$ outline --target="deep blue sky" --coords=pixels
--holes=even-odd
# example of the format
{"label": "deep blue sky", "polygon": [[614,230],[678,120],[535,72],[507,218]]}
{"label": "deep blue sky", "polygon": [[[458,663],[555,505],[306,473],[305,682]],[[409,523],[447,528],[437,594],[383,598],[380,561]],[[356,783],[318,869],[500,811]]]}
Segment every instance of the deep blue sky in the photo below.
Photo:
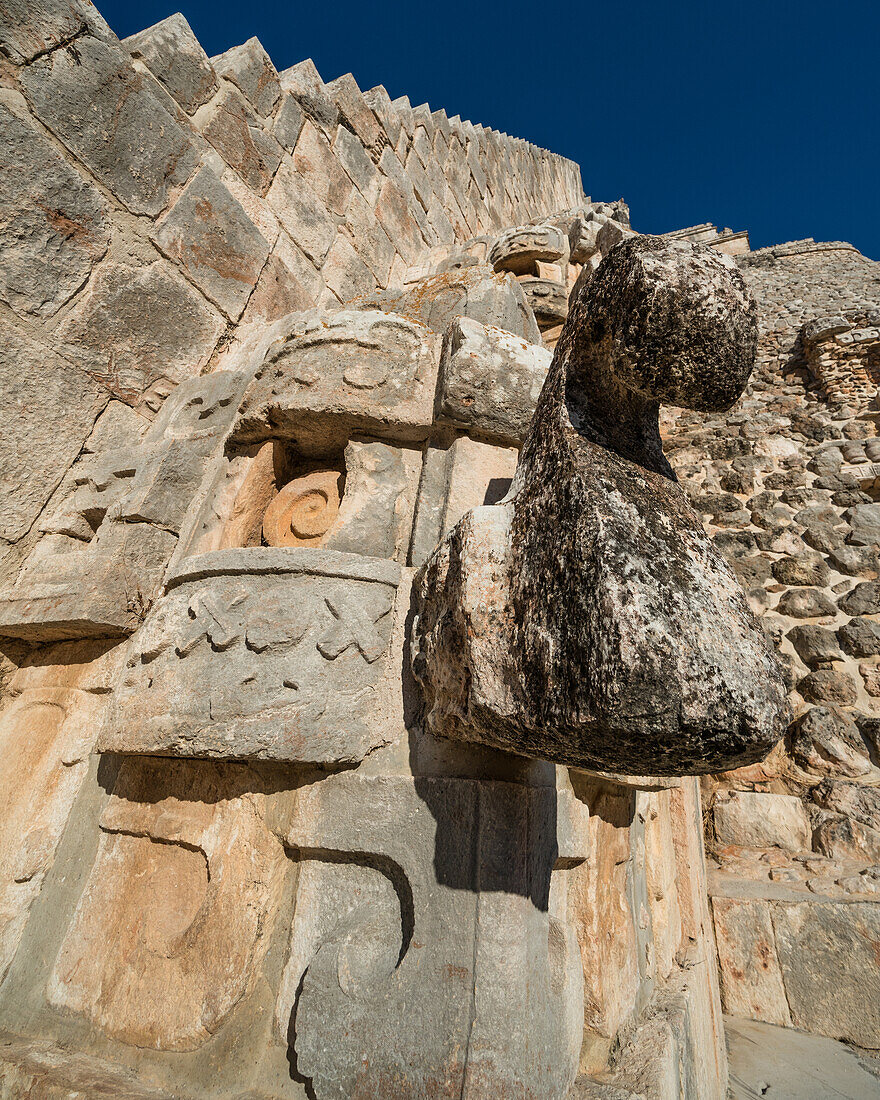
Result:
{"label": "deep blue sky", "polygon": [[599,5],[486,0],[410,0],[376,4],[344,0],[314,5],[278,0],[97,0],[98,8],[121,38],[181,9],[209,54],[216,54],[257,34],[279,70],[310,56],[326,81],[350,70],[363,90],[383,83],[392,98],[402,95],[537,143],[580,163],[586,192],[599,199],[627,198],[637,230],[659,232],[707,221],[750,231],[753,247],[806,237],[849,240],[870,257],[880,260],[880,216],[876,197],[880,183],[880,0],[751,0],[654,2],[627,0]]}

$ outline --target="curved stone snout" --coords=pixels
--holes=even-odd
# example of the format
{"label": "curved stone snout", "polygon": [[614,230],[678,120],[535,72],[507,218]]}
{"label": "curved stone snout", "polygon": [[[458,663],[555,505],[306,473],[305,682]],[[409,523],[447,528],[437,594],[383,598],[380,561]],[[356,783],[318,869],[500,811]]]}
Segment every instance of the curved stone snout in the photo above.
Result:
{"label": "curved stone snout", "polygon": [[776,658],[730,569],[713,548],[662,453],[657,419],[661,400],[699,409],[727,408],[740,396],[753,365],[756,345],[756,308],[739,274],[725,256],[685,243],[636,236],[621,243],[577,290],[523,449],[512,492],[505,503],[468,513],[424,566],[415,584],[418,615],[413,628],[413,668],[424,692],[426,727],[435,734],[469,740],[572,766],[635,775],[691,775],[742,766],[764,756],[785,729],[785,693]]}

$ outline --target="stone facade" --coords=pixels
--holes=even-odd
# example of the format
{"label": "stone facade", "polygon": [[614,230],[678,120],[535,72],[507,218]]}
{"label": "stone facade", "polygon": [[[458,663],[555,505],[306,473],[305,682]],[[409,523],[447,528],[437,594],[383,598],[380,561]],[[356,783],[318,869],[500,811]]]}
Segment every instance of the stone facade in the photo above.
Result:
{"label": "stone facade", "polygon": [[0,11],[0,209],[3,432],[0,461],[0,1096],[253,1100],[454,1098],[720,1100],[728,1093],[722,1010],[879,1049],[878,982],[880,624],[874,360],[880,269],[848,245],[803,242],[750,253],[747,235],[700,225],[655,239],[634,233],[625,202],[591,202],[575,164],[527,143],[341,77],[325,83],[310,60],[278,73],[257,38],[209,59],[180,14],[120,42],[87,0],[42,0]]}

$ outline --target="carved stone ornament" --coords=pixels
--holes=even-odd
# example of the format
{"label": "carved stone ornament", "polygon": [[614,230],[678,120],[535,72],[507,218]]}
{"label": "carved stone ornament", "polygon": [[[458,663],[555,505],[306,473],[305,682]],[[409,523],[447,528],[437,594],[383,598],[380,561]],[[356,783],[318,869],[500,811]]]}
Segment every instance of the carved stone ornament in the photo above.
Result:
{"label": "carved stone ornament", "polygon": [[502,505],[476,509],[463,518],[424,567],[416,582],[418,617],[413,634],[414,670],[423,687],[427,728],[436,734],[474,741],[574,766],[643,775],[705,773],[750,763],[764,756],[783,732],[785,694],[776,659],[729,566],[717,555],[664,456],[657,424],[661,401],[705,411],[731,407],[747,382],[754,361],[757,329],[755,304],[729,258],[685,243],[638,236],[618,245],[577,289],[523,450],[512,492]]}

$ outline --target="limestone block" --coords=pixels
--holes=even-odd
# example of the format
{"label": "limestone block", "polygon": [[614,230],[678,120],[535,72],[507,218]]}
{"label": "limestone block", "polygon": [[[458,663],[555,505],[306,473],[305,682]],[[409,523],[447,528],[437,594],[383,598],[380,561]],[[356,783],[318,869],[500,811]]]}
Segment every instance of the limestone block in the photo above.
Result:
{"label": "limestone block", "polygon": [[93,5],[86,0],[5,0],[0,25],[0,51],[16,63],[27,62],[37,55],[50,51],[61,44],[84,34],[113,41],[113,33]]}
{"label": "limestone block", "polygon": [[281,87],[279,77],[269,57],[258,38],[253,37],[241,45],[234,47],[211,59],[215,72],[236,85],[247,98],[259,115],[264,118],[270,115],[281,94]]}
{"label": "limestone block", "polygon": [[793,1025],[802,1030],[840,1039],[868,1049],[880,1049],[880,972],[876,964],[877,943],[880,938],[880,905],[869,903],[842,904],[813,902],[799,904],[778,903],[772,909],[777,948]]}
{"label": "limestone block", "polygon": [[462,317],[454,321],[444,341],[438,392],[439,420],[481,434],[500,437],[507,443],[518,445],[522,442],[535,408],[552,359],[553,353],[496,328]]}
{"label": "limestone block", "polygon": [[169,582],[173,589],[158,602],[139,633],[120,684],[112,719],[99,740],[103,751],[198,757],[281,760],[328,764],[354,763],[390,738],[382,718],[389,704],[393,660],[388,651],[399,568],[390,562],[311,549],[248,548],[213,552],[186,560]]}
{"label": "limestone block", "polygon": [[239,318],[252,292],[269,254],[269,245],[244,210],[210,168],[203,168],[192,181],[170,211],[155,227],[151,236],[163,253],[182,267],[192,282],[232,320]]}
{"label": "limestone block", "polygon": [[325,137],[310,120],[306,120],[298,139],[293,155],[293,167],[307,182],[325,208],[340,216],[344,215],[354,187],[352,181],[343,169]]}
{"label": "limestone block", "polygon": [[208,360],[224,328],[221,317],[163,261],[142,268],[120,263],[107,263],[98,271],[88,290],[58,331],[64,354],[121,399],[133,404],[159,378],[177,382],[195,375]]}
{"label": "limestone block", "polygon": [[209,100],[218,88],[216,77],[208,58],[184,16],[176,13],[124,40],[123,44],[135,58],[142,60],[185,112],[190,115]]}
{"label": "limestone block", "polygon": [[768,902],[763,900],[747,900],[715,896],[712,900],[721,982],[723,1007],[727,1014],[790,1027],[792,1022],[786,999],[782,973],[776,951],[776,942]]}
{"label": "limestone block", "polygon": [[107,399],[106,391],[90,378],[3,321],[0,357],[0,405],[5,411],[4,429],[0,434],[0,537],[10,541],[17,540],[28,531],[80,451]]}
{"label": "limestone block", "polygon": [[734,845],[753,848],[778,847],[791,852],[810,851],[812,830],[801,799],[795,796],[738,791],[732,791],[726,800],[716,799],[713,815],[716,839],[719,845]]}
{"label": "limestone block", "polygon": [[304,861],[289,958],[278,1002],[277,1021],[281,1034],[293,1034],[298,1070],[310,1079],[317,1099],[358,1095],[430,1095],[439,1083],[443,1095],[472,1091],[474,1096],[531,1095],[562,1100],[575,1076],[583,1016],[578,945],[566,914],[567,870],[553,868],[578,866],[589,852],[585,807],[567,791],[507,783],[437,778],[375,777],[347,774],[301,789],[286,842]]}
{"label": "limestone block", "polygon": [[154,216],[164,208],[169,187],[184,183],[198,163],[198,153],[188,134],[168,112],[144,77],[132,67],[129,55],[121,46],[88,36],[36,60],[21,74],[21,85],[35,114],[133,213]]}
{"label": "limestone block", "polygon": [[[425,278],[403,291],[388,291],[371,296],[358,304],[362,308],[374,308],[395,312],[419,321],[436,332],[445,333],[455,317],[467,317],[488,326],[493,326],[514,334],[533,344],[541,345],[541,338],[533,315],[518,282],[508,273],[499,274],[482,265],[475,265]],[[397,243],[392,234],[390,239]]]}
{"label": "limestone block", "polygon": [[0,714],[0,925],[0,982],[5,975],[17,948],[33,901],[38,895],[88,767],[88,759],[109,703],[107,692],[120,662],[121,651],[108,652],[106,643],[66,643],[45,649],[28,658],[11,680],[12,697]]}
{"label": "limestone block", "polygon": [[38,642],[87,637],[115,637],[135,631],[160,586],[166,565],[176,544],[175,535],[146,523],[114,524],[95,546],[51,536],[39,543],[23,569],[15,586],[0,603],[0,636]]}
{"label": "limestone block", "polygon": [[283,232],[279,238],[249,301],[242,323],[259,318],[271,322],[290,313],[314,308],[318,299],[320,288],[320,279],[314,267]]}
{"label": "limestone block", "polygon": [[294,96],[286,92],[282,96],[281,104],[277,111],[272,124],[273,133],[277,141],[289,152],[293,152],[302,129],[305,117],[301,108]]}
{"label": "limestone block", "polygon": [[568,312],[568,288],[564,283],[549,279],[533,277],[521,277],[519,284],[539,324],[549,326],[558,324],[564,321]]}
{"label": "limestone block", "polygon": [[343,444],[354,431],[365,431],[402,442],[422,440],[431,428],[441,340],[422,324],[378,311],[342,311],[330,314],[310,313],[291,316],[287,336],[272,346],[258,376],[246,394],[235,438],[248,442],[277,436],[296,438],[299,443],[316,438],[326,445],[337,436]]}
{"label": "limestone block", "polygon": [[594,220],[587,222],[579,217],[573,221],[569,234],[570,250],[570,259],[573,264],[585,264],[598,252],[597,236],[602,224]]}
{"label": "limestone block", "polygon": [[307,256],[318,266],[322,265],[337,235],[337,225],[317,196],[307,180],[286,162],[281,165],[267,195],[267,200],[291,237]]}
{"label": "limestone block", "polygon": [[866,774],[871,768],[868,749],[857,727],[846,714],[833,707],[813,706],[792,725],[789,737],[791,754],[796,763],[808,773],[819,776],[856,777]]}
{"label": "limestone block", "polygon": [[46,525],[52,532],[34,549],[14,587],[0,604],[0,635],[43,641],[84,636],[110,636],[128,633],[137,628],[159,588],[183,519],[201,482],[209,454],[218,447],[235,414],[247,376],[223,371],[180,384],[168,400],[139,446],[85,455],[69,477],[70,495],[62,500]]}
{"label": "limestone block", "polygon": [[421,565],[464,514],[473,508],[496,503],[507,494],[515,473],[518,456],[518,449],[497,447],[462,436],[450,440],[434,439],[426,451],[420,484],[416,519],[411,556],[412,564]]}
{"label": "limestone block", "polygon": [[280,75],[283,90],[293,95],[305,113],[309,117],[329,136],[335,133],[339,118],[339,110],[329,93],[312,60],[307,59],[283,71]]}
{"label": "limestone block", "polygon": [[373,112],[366,102],[352,74],[347,72],[326,85],[327,92],[338,106],[341,118],[357,136],[374,161],[378,162],[384,147],[388,145],[388,139]]}
{"label": "limestone block", "polygon": [[237,88],[223,82],[219,94],[197,112],[193,122],[226,162],[252,190],[262,195],[266,193],[278,168],[282,154],[281,146],[266,130]]}
{"label": "limestone block", "polygon": [[540,261],[554,263],[567,261],[569,253],[569,241],[561,230],[551,225],[520,226],[505,230],[492,246],[489,252],[488,261],[496,271],[509,271],[515,274],[535,274],[535,262]]}
{"label": "limestone block", "polygon": [[28,121],[0,103],[0,159],[4,167],[4,185],[0,194],[0,244],[5,258],[0,276],[0,298],[18,312],[49,316],[56,312],[87,280],[95,264],[105,255],[109,242],[109,206],[95,187],[80,176],[59,154],[53,145]]}
{"label": "limestone block", "polygon": [[347,235],[340,231],[329,251],[321,272],[327,286],[340,302],[346,303],[371,289],[376,281],[372,272],[352,246]]}
{"label": "limestone block", "polygon": [[345,491],[338,515],[321,540],[324,549],[395,560],[405,564],[409,548],[422,457],[416,450],[396,448],[380,443],[360,443],[352,440],[345,448]]}
{"label": "limestone block", "polygon": [[262,796],[252,793],[256,782],[246,769],[226,764],[136,760],[124,761],[102,819],[99,851],[49,980],[48,999],[55,1007],[85,1016],[106,1035],[129,1045],[176,1051],[195,1050],[215,1034],[253,984],[266,948],[286,862],[281,848],[262,820]]}
{"label": "limestone block", "polygon": [[370,205],[375,204],[381,189],[381,175],[366,153],[361,143],[353,133],[341,124],[337,130],[333,146],[334,153],[359,192]]}
{"label": "limestone block", "polygon": [[395,255],[395,249],[365,200],[358,192],[353,192],[346,211],[345,220],[346,226],[357,254],[372,274],[367,290],[373,289],[377,285],[381,287],[387,285]]}

